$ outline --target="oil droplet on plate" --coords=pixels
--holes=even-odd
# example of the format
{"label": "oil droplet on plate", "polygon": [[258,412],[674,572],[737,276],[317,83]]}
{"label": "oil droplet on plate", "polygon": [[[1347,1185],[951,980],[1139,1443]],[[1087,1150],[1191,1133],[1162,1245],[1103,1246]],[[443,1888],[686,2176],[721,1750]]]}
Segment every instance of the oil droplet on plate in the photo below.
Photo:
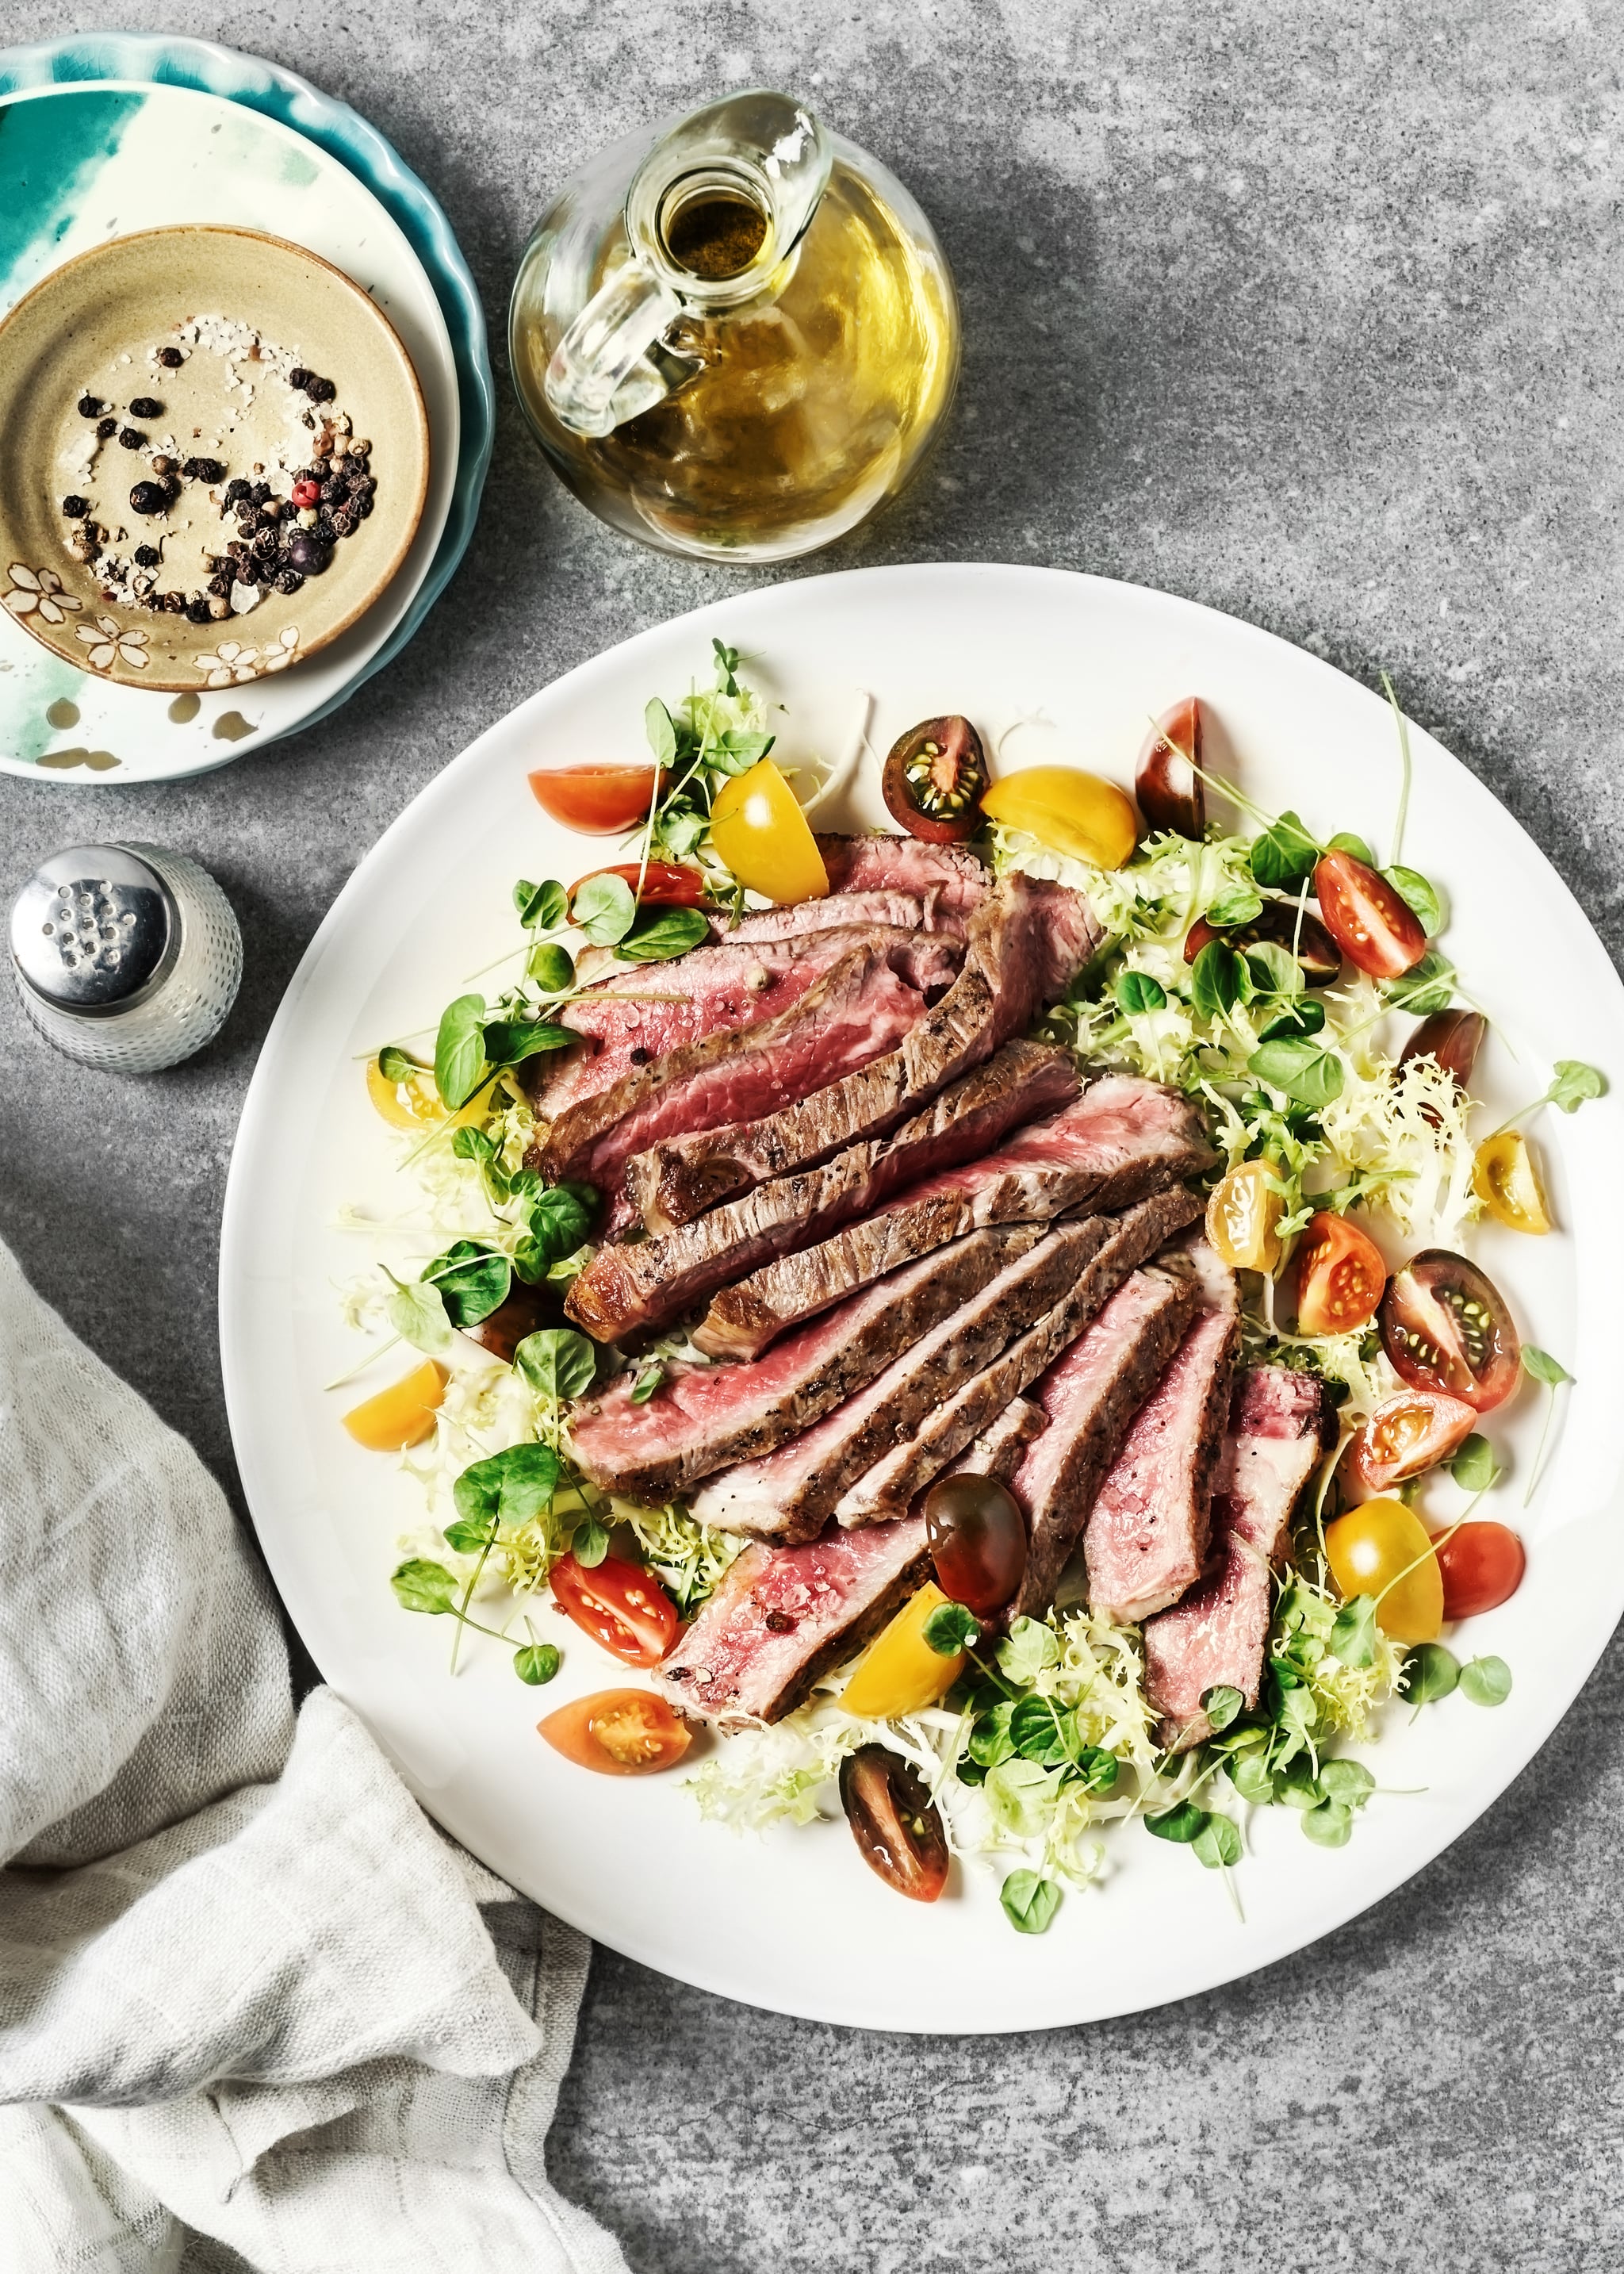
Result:
{"label": "oil droplet on plate", "polygon": [[239,741],[257,731],[256,727],[246,719],[239,711],[230,711],[222,714],[215,721],[213,731],[215,737],[233,742]]}
{"label": "oil droplet on plate", "polygon": [[81,715],[78,706],[65,697],[52,702],[46,711],[46,718],[52,728],[67,729],[78,724]]}
{"label": "oil droplet on plate", "polygon": [[168,707],[167,716],[175,724],[186,724],[196,717],[201,706],[199,695],[187,691],[177,697]]}

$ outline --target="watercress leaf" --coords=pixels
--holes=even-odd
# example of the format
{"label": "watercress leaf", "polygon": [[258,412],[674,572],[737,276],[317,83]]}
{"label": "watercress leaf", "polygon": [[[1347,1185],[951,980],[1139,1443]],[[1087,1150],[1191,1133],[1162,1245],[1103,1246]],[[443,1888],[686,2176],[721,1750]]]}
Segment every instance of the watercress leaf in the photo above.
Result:
{"label": "watercress leaf", "polygon": [[935,1653],[946,1657],[953,1656],[973,1646],[981,1638],[979,1623],[964,1605],[950,1601],[939,1606],[926,1621],[921,1633],[927,1645]]}
{"label": "watercress leaf", "polygon": [[433,1072],[440,1098],[447,1111],[455,1111],[468,1101],[478,1086],[485,1069],[482,1035],[486,1009],[484,997],[471,993],[453,1000],[442,1014],[436,1037]]}
{"label": "watercress leaf", "polygon": [[1410,971],[1386,984],[1386,999],[1391,1005],[1421,1016],[1447,1008],[1455,992],[1455,971],[1449,960],[1435,950],[1430,950]]}
{"label": "watercress leaf", "polygon": [[1278,942],[1260,941],[1247,950],[1245,960],[1258,992],[1292,999],[1303,992],[1304,983],[1302,965],[1288,948]]}
{"label": "watercress leaf", "polygon": [[1075,1732],[1069,1715],[1045,1697],[1025,1697],[1015,1705],[1010,1721],[1010,1736],[1014,1751],[1026,1758],[1034,1760],[1046,1766],[1057,1766],[1073,1761],[1077,1750]]}
{"label": "watercress leaf", "polygon": [[1439,894],[1427,878],[1417,871],[1404,866],[1393,866],[1380,872],[1416,915],[1427,937],[1433,937],[1443,927],[1443,911]]}
{"label": "watercress leaf", "polygon": [[672,908],[643,913],[630,934],[620,940],[616,953],[620,960],[649,964],[680,956],[709,937],[708,918],[696,908]]}
{"label": "watercress leaf", "polygon": [[1455,1690],[1459,1678],[1459,1664],[1452,1653],[1438,1642],[1419,1645],[1407,1653],[1401,1676],[1402,1693],[1417,1706],[1442,1698]]}
{"label": "watercress leaf", "polygon": [[1120,1774],[1120,1765],[1116,1757],[1102,1749],[1085,1745],[1080,1748],[1076,1765],[1086,1788],[1092,1792],[1107,1793],[1115,1788]]}
{"label": "watercress leaf", "polygon": [[662,815],[659,827],[661,839],[667,853],[673,860],[680,860],[696,847],[706,833],[709,825],[707,815],[695,807],[680,806]]}
{"label": "watercress leaf", "polygon": [[1336,1758],[1322,1761],[1319,1780],[1328,1798],[1352,1810],[1363,1806],[1375,1788],[1375,1777],[1363,1763],[1345,1758]]}
{"label": "watercress leaf", "polygon": [[1328,839],[1327,849],[1346,852],[1372,870],[1376,865],[1374,854],[1366,841],[1354,832],[1342,831]]}
{"label": "watercress leaf", "polygon": [[455,1607],[457,1587],[454,1575],[441,1563],[419,1558],[404,1562],[392,1573],[391,1585],[399,1603],[407,1609],[432,1615],[450,1612]]}
{"label": "watercress leaf", "polygon": [[587,1337],[566,1329],[544,1329],[532,1333],[517,1344],[514,1364],[538,1397],[553,1407],[583,1395],[596,1375],[598,1348]]}
{"label": "watercress leaf", "polygon": [[523,924],[528,930],[550,930],[563,923],[568,911],[568,896],[562,885],[556,880],[547,880],[538,885],[522,880],[514,886],[513,900]]}
{"label": "watercress leaf", "polygon": [[1277,1780],[1262,1756],[1254,1751],[1231,1758],[1226,1766],[1229,1781],[1242,1798],[1254,1804],[1271,1805],[1277,1798]]}
{"label": "watercress leaf", "polygon": [[1606,1086],[1605,1078],[1598,1069],[1583,1062],[1564,1060],[1556,1062],[1553,1069],[1554,1078],[1549,1090],[1549,1101],[1567,1114],[1575,1112],[1582,1103],[1602,1095]]}
{"label": "watercress leaf", "polygon": [[1247,1061],[1249,1073],[1297,1103],[1318,1110],[1341,1096],[1345,1075],[1339,1058],[1311,1040],[1283,1038],[1264,1042]]}
{"label": "watercress leaf", "polygon": [[1324,1005],[1316,999],[1305,996],[1291,1002],[1260,1030],[1260,1041],[1265,1043],[1284,1039],[1303,1039],[1322,1031],[1327,1021]]}
{"label": "watercress leaf", "polygon": [[1476,1657],[1461,1668],[1459,1678],[1460,1693],[1476,1706],[1492,1707],[1502,1703],[1510,1693],[1512,1687],[1511,1671],[1504,1660],[1495,1655]]}
{"label": "watercress leaf", "polygon": [[972,1728],[968,1745],[969,1758],[984,1768],[991,1768],[1010,1758],[1015,1751],[1011,1727],[1015,1706],[1012,1701],[1002,1701],[977,1718]]}
{"label": "watercress leaf", "polygon": [[1278,1773],[1277,1797],[1282,1804],[1305,1811],[1318,1807],[1326,1796],[1325,1790],[1313,1769],[1307,1755],[1304,1753],[1296,1757]]}
{"label": "watercress leaf", "polygon": [[1320,843],[1310,835],[1296,813],[1288,810],[1252,845],[1249,862],[1253,877],[1261,885],[1277,888],[1295,882],[1311,873],[1320,856]]}
{"label": "watercress leaf", "polygon": [[538,1054],[569,1047],[581,1038],[569,1028],[547,1020],[515,1020],[492,1021],[483,1028],[483,1046],[490,1066],[514,1066]]}
{"label": "watercress leaf", "polygon": [[1055,1881],[1023,1867],[1010,1873],[1003,1882],[999,1897],[1005,1914],[1018,1931],[1028,1934],[1042,1933],[1052,1921],[1061,1900],[1061,1889]]}
{"label": "watercress leaf", "polygon": [[1192,1801],[1186,1800],[1156,1814],[1145,1816],[1144,1820],[1147,1831],[1160,1839],[1180,1844],[1193,1844],[1205,1831],[1210,1819],[1207,1812]]}
{"label": "watercress leaf", "polygon": [[1263,903],[1260,896],[1249,884],[1237,883],[1228,885],[1218,893],[1205,911],[1206,921],[1215,929],[1237,927],[1249,923],[1261,913]]}
{"label": "watercress leaf", "polygon": [[758,730],[734,728],[721,736],[720,748],[734,764],[728,771],[743,771],[755,764],[770,751],[776,739],[773,734]]}
{"label": "watercress leaf", "polygon": [[1330,1636],[1330,1647],[1333,1654],[1342,1664],[1355,1668],[1369,1668],[1375,1660],[1376,1599],[1366,1593],[1359,1593],[1342,1604],[1336,1612]]}
{"label": "watercress leaf", "polygon": [[1200,949],[1192,970],[1192,1003],[1198,1014],[1209,1019],[1221,1018],[1250,996],[1252,985],[1244,960],[1234,948],[1222,939],[1214,939]]}
{"label": "watercress leaf", "polygon": [[492,1513],[474,1517],[458,1518],[445,1527],[444,1536],[447,1545],[457,1553],[477,1555],[493,1543],[496,1530],[495,1518]]}
{"label": "watercress leaf", "polygon": [[398,1084],[410,1080],[418,1073],[425,1070],[420,1061],[395,1045],[386,1045],[379,1053],[378,1062],[380,1073],[385,1081]]}
{"label": "watercress leaf", "polygon": [[589,1517],[575,1525],[571,1542],[571,1551],[576,1562],[586,1568],[595,1568],[603,1562],[608,1552],[609,1531],[596,1518]]}
{"label": "watercress leaf", "polygon": [[450,1348],[451,1327],[439,1287],[417,1282],[394,1289],[385,1306],[387,1320],[399,1337],[426,1355],[434,1356]]}
{"label": "watercress leaf", "polygon": [[575,897],[573,920],[594,945],[613,947],[626,937],[635,920],[637,907],[630,887],[623,878],[604,871],[585,879]]}
{"label": "watercress leaf", "polygon": [[1244,1697],[1239,1690],[1228,1685],[1216,1685],[1207,1690],[1201,1697],[1201,1706],[1212,1730],[1217,1732],[1226,1729],[1244,1708]]}
{"label": "watercress leaf", "polygon": [[1056,1635],[1047,1623],[1024,1616],[1017,1618],[997,1652],[997,1663],[1002,1673],[1016,1686],[1029,1686],[1040,1673],[1058,1663],[1059,1649]]}
{"label": "watercress leaf", "polygon": [[669,767],[677,757],[677,738],[674,724],[667,706],[657,698],[651,698],[645,706],[644,716],[645,734],[658,766]]}
{"label": "watercress leaf", "polygon": [[666,1377],[663,1362],[656,1361],[645,1368],[638,1376],[630,1393],[630,1401],[635,1406],[647,1403]]}
{"label": "watercress leaf", "polygon": [[454,1487],[454,1500],[461,1517],[467,1523],[499,1521],[515,1527],[532,1521],[550,1506],[560,1474],[560,1459],[550,1447],[533,1442],[513,1446],[472,1465],[460,1474]]}
{"label": "watercress leaf", "polygon": [[527,976],[543,993],[552,995],[563,994],[574,986],[575,975],[574,960],[565,948],[558,942],[542,942],[531,949],[526,964]]}
{"label": "watercress leaf", "polygon": [[487,1318],[507,1298],[511,1287],[512,1268],[508,1255],[466,1239],[459,1241],[425,1268],[421,1281],[437,1288],[451,1327],[467,1329]]}
{"label": "watercress leaf", "polygon": [[470,1125],[456,1128],[452,1136],[452,1152],[456,1158],[476,1160],[487,1168],[496,1161],[496,1148],[493,1141],[486,1133]]}
{"label": "watercress leaf", "polygon": [[537,1686],[548,1683],[557,1675],[561,1661],[560,1651],[553,1644],[542,1643],[521,1646],[514,1655],[514,1669],[519,1679],[528,1684]]}
{"label": "watercress leaf", "polygon": [[739,695],[740,689],[735,676],[741,658],[739,651],[713,636],[712,644],[716,663],[718,690],[733,697]]}
{"label": "watercress leaf", "polygon": [[1543,1350],[1525,1343],[1521,1352],[1524,1369],[1530,1377],[1543,1384],[1553,1389],[1574,1379],[1560,1361]]}
{"label": "watercress leaf", "polygon": [[1113,992],[1119,1007],[1129,1017],[1141,1015],[1163,1008],[1167,1001],[1166,990],[1153,976],[1139,971],[1124,971],[1118,974],[1113,983]]}
{"label": "watercress leaf", "polygon": [[1207,1869],[1231,1867],[1241,1859],[1242,1849],[1239,1827],[1230,1817],[1213,1811],[1199,1834],[1192,1844],[1196,1857]]}
{"label": "watercress leaf", "polygon": [[1470,1494],[1487,1490],[1500,1474],[1499,1465],[1492,1446],[1487,1439],[1476,1432],[1469,1435],[1454,1456],[1449,1464],[1451,1476],[1457,1484]]}
{"label": "watercress leaf", "polygon": [[585,1240],[598,1201],[595,1188],[585,1185],[567,1183],[542,1188],[530,1202],[528,1234],[542,1261],[551,1261],[574,1253]]}
{"label": "watercress leaf", "polygon": [[1336,1848],[1346,1844],[1351,1835],[1353,1811],[1340,1800],[1327,1799],[1303,1814],[1302,1827],[1304,1834],[1317,1844],[1329,1848]]}
{"label": "watercress leaf", "polygon": [[1052,1813],[1053,1800],[1062,1780],[1038,1763],[1016,1756],[988,1770],[983,1788],[989,1809],[999,1825],[1019,1838],[1034,1838],[1042,1832]]}

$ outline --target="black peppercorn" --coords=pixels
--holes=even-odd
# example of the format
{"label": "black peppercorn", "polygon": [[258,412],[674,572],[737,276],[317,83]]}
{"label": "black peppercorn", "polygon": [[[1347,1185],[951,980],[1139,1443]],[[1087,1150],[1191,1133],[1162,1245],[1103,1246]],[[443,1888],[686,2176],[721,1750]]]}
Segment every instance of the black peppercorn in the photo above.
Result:
{"label": "black peppercorn", "polygon": [[134,485],[130,493],[130,501],[132,510],[142,516],[152,516],[166,511],[170,501],[169,488],[161,482],[143,481]]}
{"label": "black peppercorn", "polygon": [[193,456],[185,461],[181,470],[185,477],[208,484],[216,483],[223,478],[226,470],[223,463],[213,457]]}
{"label": "black peppercorn", "polygon": [[169,369],[179,368],[183,361],[183,354],[177,347],[167,346],[158,350],[157,359],[161,365]]}
{"label": "black peppercorn", "polygon": [[158,548],[148,544],[143,544],[134,549],[133,559],[137,566],[151,568],[160,565],[162,555]]}
{"label": "black peppercorn", "polygon": [[362,518],[369,517],[373,510],[374,501],[372,496],[369,493],[362,496],[357,501],[354,509]]}
{"label": "black peppercorn", "polygon": [[342,476],[335,476],[323,481],[320,486],[320,498],[323,504],[329,506],[336,505],[348,495],[347,486]]}
{"label": "black peppercorn", "polygon": [[306,381],[304,391],[313,403],[324,403],[332,401],[335,395],[336,390],[335,383],[330,380],[312,375]]}
{"label": "black peppercorn", "polygon": [[225,494],[225,504],[234,506],[249,497],[251,485],[244,479],[237,478],[228,484]]}
{"label": "black peppercorn", "polygon": [[125,426],[118,432],[118,440],[121,446],[128,449],[135,449],[142,447],[146,440],[145,436],[132,427]]}
{"label": "black peppercorn", "polygon": [[365,476],[370,471],[370,458],[367,453],[352,453],[346,463],[349,473]]}
{"label": "black peppercorn", "polygon": [[296,594],[303,588],[304,577],[293,568],[284,568],[276,577],[274,589],[280,593],[289,597]]}
{"label": "black peppercorn", "polygon": [[286,557],[288,566],[303,576],[320,576],[325,572],[331,561],[331,549],[317,531],[302,530],[293,531],[288,541]]}
{"label": "black peppercorn", "polygon": [[305,388],[312,375],[304,366],[294,366],[288,374],[289,384],[295,389],[303,391]]}
{"label": "black peppercorn", "polygon": [[209,593],[220,598],[229,598],[233,579],[229,572],[221,571],[208,580],[207,589]]}
{"label": "black peppercorn", "polygon": [[101,399],[89,393],[79,399],[77,407],[80,415],[87,418],[95,418],[101,414],[102,408]]}
{"label": "black peppercorn", "polygon": [[63,515],[70,520],[83,520],[90,512],[90,502],[76,493],[63,498],[61,508]]}
{"label": "black peppercorn", "polygon": [[97,438],[102,440],[109,440],[118,430],[118,422],[117,418],[109,416],[102,418],[98,422],[96,429]]}
{"label": "black peppercorn", "polygon": [[278,549],[276,534],[273,529],[259,529],[252,540],[252,550],[255,557],[262,561],[274,556]]}
{"label": "black peppercorn", "polygon": [[357,526],[357,519],[348,507],[336,509],[333,516],[333,526],[335,532],[340,538],[347,538],[353,533]]}
{"label": "black peppercorn", "polygon": [[256,508],[263,506],[271,495],[269,484],[264,481],[259,481],[252,485],[250,494]]}
{"label": "black peppercorn", "polygon": [[213,620],[207,599],[199,595],[185,605],[184,613],[188,620],[196,624],[205,624]]}
{"label": "black peppercorn", "polygon": [[185,595],[177,591],[171,591],[162,596],[163,606],[168,613],[184,614],[188,608]]}
{"label": "black peppercorn", "polygon": [[132,416],[145,419],[155,419],[163,416],[163,405],[156,399],[147,395],[132,398],[129,407]]}

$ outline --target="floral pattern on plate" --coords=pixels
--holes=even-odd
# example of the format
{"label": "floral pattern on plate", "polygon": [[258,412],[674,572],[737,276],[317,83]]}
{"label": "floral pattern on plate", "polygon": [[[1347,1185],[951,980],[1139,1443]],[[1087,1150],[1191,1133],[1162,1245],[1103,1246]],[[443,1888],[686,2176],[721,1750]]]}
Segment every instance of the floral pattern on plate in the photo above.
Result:
{"label": "floral pattern on plate", "polygon": [[64,591],[60,578],[49,568],[34,569],[20,562],[12,562],[8,570],[11,589],[2,597],[4,607],[18,619],[37,613],[41,621],[55,627],[64,624],[66,612],[79,612],[83,605],[79,599]]}
{"label": "floral pattern on plate", "polygon": [[151,635],[144,629],[121,627],[112,617],[98,614],[91,625],[75,626],[75,639],[86,644],[88,651],[85,660],[92,670],[108,671],[118,661],[132,670],[147,669],[151,659],[147,651]]}
{"label": "floral pattern on plate", "polygon": [[206,685],[211,689],[223,688],[235,683],[246,683],[264,674],[282,670],[295,660],[300,635],[297,626],[284,626],[273,644],[262,650],[230,640],[222,640],[215,651],[192,658],[194,667],[206,674]]}

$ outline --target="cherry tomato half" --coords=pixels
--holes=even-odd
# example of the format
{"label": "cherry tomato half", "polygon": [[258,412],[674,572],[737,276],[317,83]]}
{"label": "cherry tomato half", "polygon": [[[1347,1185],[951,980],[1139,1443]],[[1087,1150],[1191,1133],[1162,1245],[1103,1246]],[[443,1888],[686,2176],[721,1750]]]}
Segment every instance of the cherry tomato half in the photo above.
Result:
{"label": "cherry tomato half", "polygon": [[692,1739],[688,1727],[663,1699],[640,1690],[624,1689],[598,1692],[571,1702],[538,1724],[538,1735],[567,1758],[583,1768],[611,1775],[644,1774],[668,1767],[683,1756]]}
{"label": "cherry tomato half", "polygon": [[1477,1409],[1462,1401],[1437,1392],[1407,1389],[1385,1401],[1368,1419],[1350,1443],[1345,1472],[1366,1498],[1378,1496],[1451,1456],[1470,1433],[1477,1419]]}
{"label": "cherry tomato half", "polygon": [[1492,1217],[1508,1228],[1529,1234],[1545,1234],[1553,1229],[1536,1156],[1528,1141],[1515,1131],[1504,1131],[1483,1141],[1475,1153],[1472,1178],[1474,1190]]}
{"label": "cherry tomato half", "polygon": [[1282,1261],[1282,1247],[1276,1229],[1283,1212],[1283,1199],[1275,1186],[1275,1171],[1268,1162],[1259,1159],[1242,1162],[1225,1175],[1210,1194],[1206,1215],[1206,1235],[1223,1262],[1232,1269],[1245,1269],[1274,1274]]}
{"label": "cherry tomato half", "polygon": [[1515,1594],[1524,1574],[1526,1557],[1521,1539],[1507,1526],[1492,1521],[1470,1521],[1439,1544],[1435,1554],[1442,1575],[1445,1617],[1452,1622],[1495,1608]]}
{"label": "cherry tomato half", "polygon": [[1436,1640],[1443,1619],[1443,1589],[1440,1568],[1428,1534],[1415,1513],[1397,1499],[1372,1499],[1335,1521],[1325,1531],[1327,1554],[1335,1582],[1345,1600],[1362,1593],[1377,1597],[1376,1623],[1394,1640],[1410,1645]]}
{"label": "cherry tomato half", "polygon": [[1314,869],[1313,887],[1326,927],[1349,960],[1371,976],[1395,978],[1413,968],[1426,953],[1426,936],[1417,918],[1395,888],[1375,870],[1347,852],[1336,851],[1324,855]]}
{"label": "cherry tomato half", "polygon": [[1384,1260],[1370,1238],[1343,1216],[1321,1211],[1312,1217],[1302,1235],[1296,1256],[1298,1330],[1307,1336],[1341,1335],[1362,1327],[1374,1315],[1381,1300],[1387,1276]]}
{"label": "cherry tomato half", "polygon": [[1202,716],[1199,700],[1191,697],[1162,713],[1141,750],[1136,770],[1135,795],[1144,818],[1152,829],[1175,832],[1199,843],[1204,838],[1206,821],[1204,783],[1196,770],[1202,762]]}
{"label": "cherry tomato half", "polygon": [[1453,1009],[1432,1013],[1420,1021],[1400,1052],[1400,1066],[1421,1056],[1432,1056],[1444,1072],[1449,1073],[1462,1090],[1468,1089],[1487,1023],[1483,1014],[1474,1011]]}
{"label": "cherry tomato half", "polygon": [[842,1761],[839,1781],[842,1805],[864,1861],[891,1887],[915,1901],[935,1901],[943,1892],[949,1869],[949,1852],[942,1821],[921,1779],[908,1763],[882,1745],[864,1745]]}
{"label": "cherry tomato half", "polygon": [[646,820],[658,782],[663,786],[664,778],[653,765],[587,763],[570,766],[539,769],[530,773],[529,783],[538,802],[553,818],[584,835],[618,834]]}
{"label": "cherry tomato half", "polygon": [[1028,1551],[1026,1524],[1019,1505],[1003,1482],[981,1474],[962,1472],[938,1480],[925,1495],[923,1510],[937,1583],[946,1596],[983,1616],[1012,1600],[1025,1574]]}
{"label": "cherry tomato half", "polygon": [[1138,820],[1132,803],[1116,785],[1080,769],[1053,765],[1028,768],[1000,778],[982,798],[982,811],[990,818],[1030,835],[1054,850],[1105,870],[1123,868],[1132,855],[1138,837]]}
{"label": "cherry tomato half", "polygon": [[583,885],[598,875],[611,875],[625,882],[643,906],[700,907],[706,900],[706,882],[701,871],[688,865],[652,860],[645,866],[636,862],[612,864],[588,872],[569,886],[568,897],[571,908]]}
{"label": "cherry tomato half", "polygon": [[568,1553],[551,1569],[550,1584],[558,1606],[602,1646],[628,1664],[647,1668],[658,1664],[676,1638],[680,1623],[676,1608],[659,1583],[638,1565],[611,1555],[594,1567],[584,1567]]}
{"label": "cherry tomato half", "polygon": [[967,840],[982,825],[979,805],[989,779],[982,742],[974,727],[964,716],[954,714],[926,720],[898,739],[889,754],[883,773],[883,794],[888,809],[903,829],[923,842],[942,843]]}
{"label": "cherry tomato half", "polygon": [[1489,1277],[1464,1258],[1447,1250],[1431,1249],[1418,1254],[1391,1280],[1380,1308],[1381,1336],[1387,1357],[1402,1379],[1417,1389],[1440,1391],[1461,1399],[1482,1413],[1500,1404],[1517,1386],[1521,1370],[1521,1344],[1507,1307]]}
{"label": "cherry tomato half", "polygon": [[1323,987],[1332,984],[1342,973],[1342,952],[1322,923],[1287,902],[1267,902],[1258,916],[1243,925],[1217,930],[1204,916],[1197,919],[1187,937],[1184,952],[1185,963],[1192,965],[1202,949],[1212,938],[1220,937],[1242,951],[1261,940],[1274,942],[1296,955],[1307,987]]}
{"label": "cherry tomato half", "polygon": [[859,1660],[840,1699],[844,1711],[859,1719],[891,1720],[933,1706],[951,1686],[965,1666],[963,1652],[944,1655],[935,1651],[925,1638],[924,1627],[949,1599],[933,1582],[926,1582],[876,1637]]}
{"label": "cherry tomato half", "polygon": [[764,757],[744,774],[729,778],[717,794],[711,813],[710,845],[741,884],[779,905],[826,897],[830,890],[827,871],[810,826],[786,779],[770,757]]}

